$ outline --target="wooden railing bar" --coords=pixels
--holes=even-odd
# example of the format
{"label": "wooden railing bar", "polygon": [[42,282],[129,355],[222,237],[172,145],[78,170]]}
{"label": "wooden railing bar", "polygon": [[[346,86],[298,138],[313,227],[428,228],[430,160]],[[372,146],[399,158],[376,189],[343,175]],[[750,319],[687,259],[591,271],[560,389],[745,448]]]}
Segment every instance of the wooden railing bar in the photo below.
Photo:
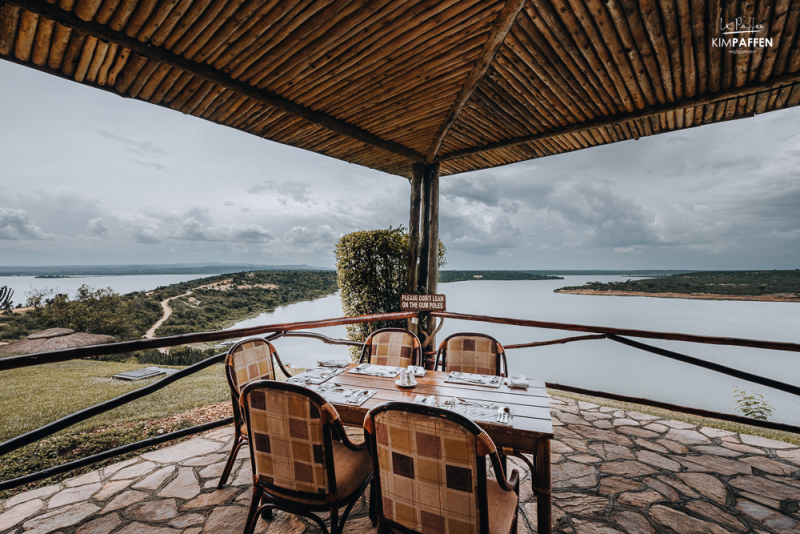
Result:
{"label": "wooden railing bar", "polygon": [[669,358],[678,361],[707,369],[769,387],[795,395],[800,396],[800,387],[750,373],[708,361],[642,343],[614,335],[607,335],[606,337],[611,340],[641,350]]}
{"label": "wooden railing bar", "polygon": [[194,343],[217,341],[233,338],[246,337],[293,330],[299,330],[372,322],[407,319],[417,316],[417,312],[392,312],[394,313],[375,314],[352,317],[345,317],[322,320],[280,324],[198,333],[184,334],[151,339],[136,340],[117,343],[74,348],[35,354],[9,357],[0,359],[0,371],[11,369],[88,357],[116,354]]}
{"label": "wooden railing bar", "polygon": [[570,392],[593,397],[609,399],[633,404],[637,404],[714,419],[722,420],[767,429],[800,434],[800,427],[786,424],[760,420],[747,417],[682,406],[648,399],[627,396],[575,387],[554,383],[544,383],[548,389]]}
{"label": "wooden railing bar", "polygon": [[286,331],[281,336],[277,336],[272,339],[276,339],[279,337],[303,337],[317,339],[328,345],[340,345],[361,347],[365,346],[363,342],[354,341],[343,339],[333,338],[312,332],[304,332]]}
{"label": "wooden railing bar", "polygon": [[149,438],[108,450],[70,462],[16,478],[3,481],[0,481],[0,491],[11,489],[27,484],[64,473],[104,460],[191,435],[203,432],[233,423],[233,417],[225,418]]}
{"label": "wooden railing bar", "polygon": [[606,334],[600,334],[596,335],[591,335],[571,337],[539,342],[535,342],[519,344],[504,345],[504,349],[515,349],[535,347],[545,346],[559,344],[564,344],[572,342],[588,340],[597,340],[606,338]]}
{"label": "wooden railing bar", "polygon": [[436,317],[510,325],[569,331],[591,332],[600,334],[679,341],[707,344],[737,346],[773,350],[800,352],[800,344],[787,342],[774,342],[739,338],[706,336],[677,333],[672,333],[596,326],[517,319],[450,312],[430,312],[431,316]]}

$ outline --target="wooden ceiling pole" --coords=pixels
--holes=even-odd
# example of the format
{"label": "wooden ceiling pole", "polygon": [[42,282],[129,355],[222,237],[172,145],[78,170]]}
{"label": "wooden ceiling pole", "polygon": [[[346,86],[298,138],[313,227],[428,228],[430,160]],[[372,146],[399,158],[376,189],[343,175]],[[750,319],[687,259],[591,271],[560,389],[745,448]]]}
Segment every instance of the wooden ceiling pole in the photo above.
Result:
{"label": "wooden ceiling pole", "polygon": [[497,142],[456,151],[439,156],[436,161],[448,161],[494,150],[539,141],[547,140],[569,134],[577,133],[597,128],[610,127],[629,121],[652,117],[665,113],[680,111],[689,108],[727,101],[742,97],[764,92],[768,92],[783,87],[789,87],[800,82],[800,71],[794,73],[773,78],[767,82],[756,82],[728,90],[705,94],[690,98],[685,98],[680,101],[651,106],[633,112],[616,114],[577,123],[527,136],[508,139]]}
{"label": "wooden ceiling pole", "polygon": [[383,139],[363,129],[322,112],[305,107],[279,95],[238,80],[208,65],[192,61],[161,47],[142,42],[108,26],[91,21],[84,21],[71,12],[64,11],[56,4],[50,4],[43,0],[2,0],[7,4],[16,6],[54,21],[66,27],[81,31],[102,41],[126,48],[137,54],[173,67],[277,109],[337,133],[406,158],[412,161],[424,161],[424,156],[398,143]]}
{"label": "wooden ceiling pole", "polygon": [[524,6],[526,0],[507,0],[505,5],[499,13],[483,47],[480,57],[476,61],[451,107],[445,120],[440,127],[428,151],[426,160],[433,163],[449,130],[481,81],[488,70],[497,52],[511,29],[518,14]]}
{"label": "wooden ceiling pole", "polygon": [[[412,177],[410,181],[411,188],[410,203],[409,236],[409,256],[407,270],[407,283],[406,292],[415,294],[418,293],[417,275],[417,266],[419,254],[420,242],[420,223],[421,201],[421,191],[425,164],[421,163],[414,163],[412,166]],[[409,331],[410,330],[417,334],[417,323],[410,318],[407,323]]]}

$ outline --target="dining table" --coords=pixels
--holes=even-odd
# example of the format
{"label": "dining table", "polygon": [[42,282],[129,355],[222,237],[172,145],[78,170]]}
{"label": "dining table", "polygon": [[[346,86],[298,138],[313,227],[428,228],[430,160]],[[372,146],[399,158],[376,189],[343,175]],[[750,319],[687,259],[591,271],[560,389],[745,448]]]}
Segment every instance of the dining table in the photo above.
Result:
{"label": "dining table", "polygon": [[550,533],[552,528],[551,493],[550,441],[554,436],[548,395],[543,381],[528,379],[527,389],[509,387],[505,378],[501,378],[499,387],[486,387],[476,383],[454,383],[448,380],[449,372],[427,370],[424,376],[416,376],[417,385],[412,388],[397,386],[394,377],[372,376],[350,373],[357,364],[350,364],[341,372],[328,380],[329,386],[317,386],[331,388],[335,385],[350,389],[368,390],[372,396],[358,406],[336,398],[329,400],[337,410],[344,425],[362,427],[367,413],[372,408],[386,401],[418,402],[421,397],[435,397],[436,406],[443,407],[455,400],[459,405],[496,406],[508,407],[512,415],[507,423],[500,423],[494,418],[479,418],[474,421],[492,438],[504,463],[507,457],[512,456],[520,459],[530,468],[532,488],[537,502],[537,516],[538,532]]}

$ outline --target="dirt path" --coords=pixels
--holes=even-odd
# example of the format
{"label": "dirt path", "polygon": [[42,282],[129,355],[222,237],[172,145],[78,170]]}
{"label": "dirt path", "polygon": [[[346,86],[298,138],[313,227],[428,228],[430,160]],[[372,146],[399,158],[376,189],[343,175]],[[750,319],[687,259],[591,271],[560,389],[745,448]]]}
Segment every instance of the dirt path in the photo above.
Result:
{"label": "dirt path", "polygon": [[[188,292],[164,300],[160,303],[164,313],[162,317],[146,332],[144,337],[147,339],[154,339],[156,330],[169,318],[172,313],[172,309],[169,305],[169,301],[185,296],[189,295],[193,292],[189,291]],[[167,349],[165,348],[159,348],[158,350],[163,353],[166,353]]]}

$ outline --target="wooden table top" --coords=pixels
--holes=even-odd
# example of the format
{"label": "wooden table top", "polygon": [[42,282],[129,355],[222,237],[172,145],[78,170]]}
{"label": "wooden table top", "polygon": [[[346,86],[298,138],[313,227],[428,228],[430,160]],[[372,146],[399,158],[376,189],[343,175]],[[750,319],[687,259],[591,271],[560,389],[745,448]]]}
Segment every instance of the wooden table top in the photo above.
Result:
{"label": "wooden table top", "polygon": [[[529,389],[512,389],[503,383],[498,389],[466,384],[444,383],[449,373],[429,370],[424,377],[416,377],[418,384],[415,388],[399,388],[393,378],[352,374],[345,371],[328,381],[350,388],[376,390],[377,394],[359,406],[333,403],[340,415],[342,422],[347,425],[362,426],[366,413],[373,407],[387,401],[399,401],[412,402],[417,395],[435,395],[438,405],[442,406],[445,399],[455,397],[486,403],[489,402],[511,407],[513,415],[510,426],[486,421],[476,421],[478,425],[486,431],[498,446],[503,446],[528,449],[531,439],[538,438],[553,439],[553,430],[547,394],[543,381],[529,380]],[[352,369],[356,364],[350,364],[347,370]]]}

